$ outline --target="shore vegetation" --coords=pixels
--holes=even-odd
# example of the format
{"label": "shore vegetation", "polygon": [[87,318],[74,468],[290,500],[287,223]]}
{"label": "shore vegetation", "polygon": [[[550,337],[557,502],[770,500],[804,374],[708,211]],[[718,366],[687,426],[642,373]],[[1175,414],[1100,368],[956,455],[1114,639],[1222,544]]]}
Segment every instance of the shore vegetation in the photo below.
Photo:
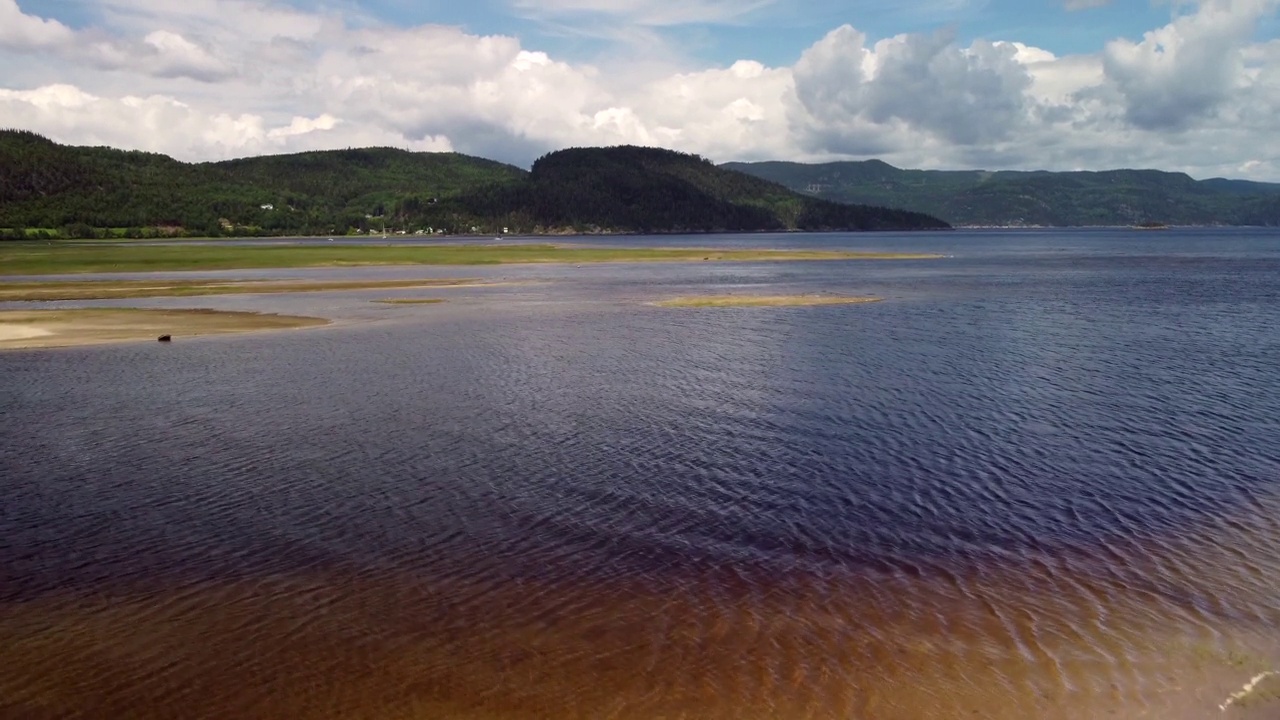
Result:
{"label": "shore vegetation", "polygon": [[519,263],[678,262],[703,261],[896,260],[937,258],[941,256],[917,253],[734,249],[593,247],[542,244],[343,245],[339,244],[309,245],[152,245],[60,242],[46,243],[17,242],[0,244],[0,275],[26,275],[176,271],[214,271],[218,270],[407,265],[473,265]]}
{"label": "shore vegetation", "polygon": [[350,281],[174,280],[158,279],[150,280],[38,281],[0,283],[0,301],[51,301],[203,296],[237,294],[266,294],[383,289],[405,289],[435,287],[468,287],[487,284],[481,281],[470,279],[426,279]]}

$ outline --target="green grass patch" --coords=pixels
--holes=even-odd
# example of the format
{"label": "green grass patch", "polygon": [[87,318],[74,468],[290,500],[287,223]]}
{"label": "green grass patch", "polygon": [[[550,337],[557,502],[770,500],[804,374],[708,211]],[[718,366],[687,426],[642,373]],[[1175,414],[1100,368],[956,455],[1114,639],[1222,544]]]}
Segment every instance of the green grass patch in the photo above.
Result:
{"label": "green grass patch", "polygon": [[185,297],[236,294],[264,294],[385,289],[404,289],[434,287],[462,287],[487,284],[473,279],[432,278],[428,279],[365,281],[234,281],[179,280],[64,281],[0,283],[0,301],[40,301],[118,299],[162,297]]}
{"label": "green grass patch", "polygon": [[685,248],[610,248],[568,247],[546,244],[492,245],[361,246],[341,245],[247,246],[225,245],[179,246],[141,246],[122,244],[25,243],[20,241],[0,244],[0,275],[25,275],[87,273],[371,266],[392,265],[470,265],[516,263],[671,262],[676,261],[772,261],[882,259],[926,259],[940,256],[920,254],[786,250],[733,250]]}

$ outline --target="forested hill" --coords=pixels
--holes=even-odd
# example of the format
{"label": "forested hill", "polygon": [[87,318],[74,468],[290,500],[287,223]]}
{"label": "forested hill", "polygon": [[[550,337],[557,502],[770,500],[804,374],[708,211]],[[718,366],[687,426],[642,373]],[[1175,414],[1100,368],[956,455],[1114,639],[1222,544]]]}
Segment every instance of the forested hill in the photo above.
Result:
{"label": "forested hill", "polygon": [[126,228],[139,233],[180,232],[203,235],[329,233],[400,221],[430,203],[480,186],[520,181],[527,173],[518,168],[488,160],[449,153],[413,153],[386,147],[258,157],[215,163],[186,164],[163,155],[98,147],[61,146],[31,132],[0,131],[0,228],[44,228],[83,234],[89,228]]}
{"label": "forested hill", "polygon": [[946,224],[915,213],[841,205],[803,196],[760,179],[717,168],[701,158],[661,150],[634,148],[576,149],[551,154],[536,162],[532,173],[490,160],[451,153],[417,153],[389,148],[338,150],[250,158],[214,163],[184,163],[163,155],[107,148],[62,146],[28,131],[0,131],[0,236],[25,238],[34,232],[71,237],[103,236],[340,234],[369,231],[514,233],[615,231],[654,232],[734,230],[936,228]]}
{"label": "forested hill", "polygon": [[839,204],[809,197],[752,176],[719,168],[698,156],[661,149],[621,146],[606,148],[573,148],[549,154],[536,161],[526,181],[487,188],[460,196],[449,204],[459,218],[498,218],[506,226],[539,232],[708,232],[717,231],[942,229],[948,226],[937,219],[918,213],[867,206]]}
{"label": "forested hill", "polygon": [[1146,170],[1118,170],[1098,172],[940,171],[902,170],[877,160],[866,161],[805,164],[786,162],[732,163],[721,166],[751,174],[816,197],[842,202],[875,204],[929,213],[955,225],[984,226],[1116,226],[1150,223],[1177,225],[1280,225],[1280,185],[1221,179],[1197,181],[1185,174]]}

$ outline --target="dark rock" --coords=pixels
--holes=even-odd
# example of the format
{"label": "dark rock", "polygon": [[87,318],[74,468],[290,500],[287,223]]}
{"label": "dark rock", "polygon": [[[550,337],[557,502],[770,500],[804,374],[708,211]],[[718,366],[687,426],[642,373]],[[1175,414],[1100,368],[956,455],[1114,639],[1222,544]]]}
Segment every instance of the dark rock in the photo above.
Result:
{"label": "dark rock", "polygon": [[158,342],[171,342],[171,336],[167,334],[158,337]]}

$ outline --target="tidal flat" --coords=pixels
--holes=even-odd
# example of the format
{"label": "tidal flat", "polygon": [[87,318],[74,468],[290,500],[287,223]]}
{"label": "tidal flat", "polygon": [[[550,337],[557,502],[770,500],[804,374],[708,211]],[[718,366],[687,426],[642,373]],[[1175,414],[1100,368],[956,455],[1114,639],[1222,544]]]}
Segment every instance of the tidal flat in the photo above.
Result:
{"label": "tidal flat", "polygon": [[233,312],[202,309],[77,308],[72,309],[0,310],[0,349],[49,348],[150,340],[166,334],[174,339],[310,327],[328,324],[327,319],[252,312]]}

